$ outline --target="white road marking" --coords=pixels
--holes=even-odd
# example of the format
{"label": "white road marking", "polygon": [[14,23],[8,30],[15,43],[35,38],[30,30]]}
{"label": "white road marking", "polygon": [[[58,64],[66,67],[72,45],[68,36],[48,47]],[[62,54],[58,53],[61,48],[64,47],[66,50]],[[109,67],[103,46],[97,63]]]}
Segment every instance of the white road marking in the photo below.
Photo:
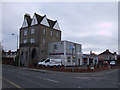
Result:
{"label": "white road marking", "polygon": [[55,80],[50,79],[37,76],[34,76],[41,79],[46,80],[57,83],[60,82]]}
{"label": "white road marking", "polygon": [[11,70],[7,70],[7,71],[14,72],[16,71]]}
{"label": "white road marking", "polygon": [[7,79],[0,76],[0,78],[5,80],[6,81],[10,83],[18,88],[23,88],[21,87],[16,84],[12,82]]}
{"label": "white road marking", "polygon": [[78,88],[83,88],[79,86]]}
{"label": "white road marking", "polygon": [[20,72],[16,72],[23,75],[29,76],[31,75],[24,73]]}

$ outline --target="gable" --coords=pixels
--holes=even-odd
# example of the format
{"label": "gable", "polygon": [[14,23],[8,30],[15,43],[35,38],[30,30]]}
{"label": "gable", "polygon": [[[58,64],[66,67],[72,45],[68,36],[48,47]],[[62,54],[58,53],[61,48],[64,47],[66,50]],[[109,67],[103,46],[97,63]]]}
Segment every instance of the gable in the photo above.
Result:
{"label": "gable", "polygon": [[31,25],[35,25],[38,24],[37,18],[36,18],[35,14],[34,14],[31,24]]}
{"label": "gable", "polygon": [[56,22],[53,28],[59,30],[60,30],[60,28],[58,24],[58,22]]}
{"label": "gable", "polygon": [[22,28],[27,27],[28,27],[27,19],[25,18],[24,17],[24,21],[22,25]]}
{"label": "gable", "polygon": [[46,15],[41,22],[40,24],[44,25],[49,27],[49,24],[47,20]]}

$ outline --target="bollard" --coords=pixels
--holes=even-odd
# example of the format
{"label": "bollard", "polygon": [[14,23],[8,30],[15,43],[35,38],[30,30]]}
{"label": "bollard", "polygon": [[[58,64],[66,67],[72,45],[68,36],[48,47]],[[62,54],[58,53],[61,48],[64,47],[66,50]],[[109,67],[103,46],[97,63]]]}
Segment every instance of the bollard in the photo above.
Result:
{"label": "bollard", "polygon": [[36,68],[39,69],[39,65],[38,64]]}
{"label": "bollard", "polygon": [[34,68],[34,65],[32,63],[32,68]]}
{"label": "bollard", "polygon": [[28,68],[31,68],[31,66],[32,65],[28,64]]}

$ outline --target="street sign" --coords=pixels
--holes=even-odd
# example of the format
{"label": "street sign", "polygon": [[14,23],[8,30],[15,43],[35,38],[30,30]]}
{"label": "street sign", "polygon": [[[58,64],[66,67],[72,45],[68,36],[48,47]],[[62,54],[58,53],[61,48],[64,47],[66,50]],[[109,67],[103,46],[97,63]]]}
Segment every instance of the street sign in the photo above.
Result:
{"label": "street sign", "polygon": [[69,46],[69,49],[74,49],[74,46]]}

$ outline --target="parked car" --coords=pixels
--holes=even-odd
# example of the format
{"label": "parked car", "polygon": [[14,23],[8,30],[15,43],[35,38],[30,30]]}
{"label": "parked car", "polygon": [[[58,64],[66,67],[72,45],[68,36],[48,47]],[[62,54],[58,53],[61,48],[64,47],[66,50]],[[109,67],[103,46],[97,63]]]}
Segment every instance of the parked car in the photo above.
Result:
{"label": "parked car", "polygon": [[49,65],[50,66],[57,66],[57,67],[62,65],[61,62],[62,62],[61,59],[52,59],[48,58],[40,62],[38,62],[39,67],[40,65],[44,65],[45,67]]}
{"label": "parked car", "polygon": [[110,64],[111,65],[115,65],[117,63],[115,61],[111,61]]}
{"label": "parked car", "polygon": [[104,65],[108,65],[109,64],[108,61],[104,61],[103,63]]}

